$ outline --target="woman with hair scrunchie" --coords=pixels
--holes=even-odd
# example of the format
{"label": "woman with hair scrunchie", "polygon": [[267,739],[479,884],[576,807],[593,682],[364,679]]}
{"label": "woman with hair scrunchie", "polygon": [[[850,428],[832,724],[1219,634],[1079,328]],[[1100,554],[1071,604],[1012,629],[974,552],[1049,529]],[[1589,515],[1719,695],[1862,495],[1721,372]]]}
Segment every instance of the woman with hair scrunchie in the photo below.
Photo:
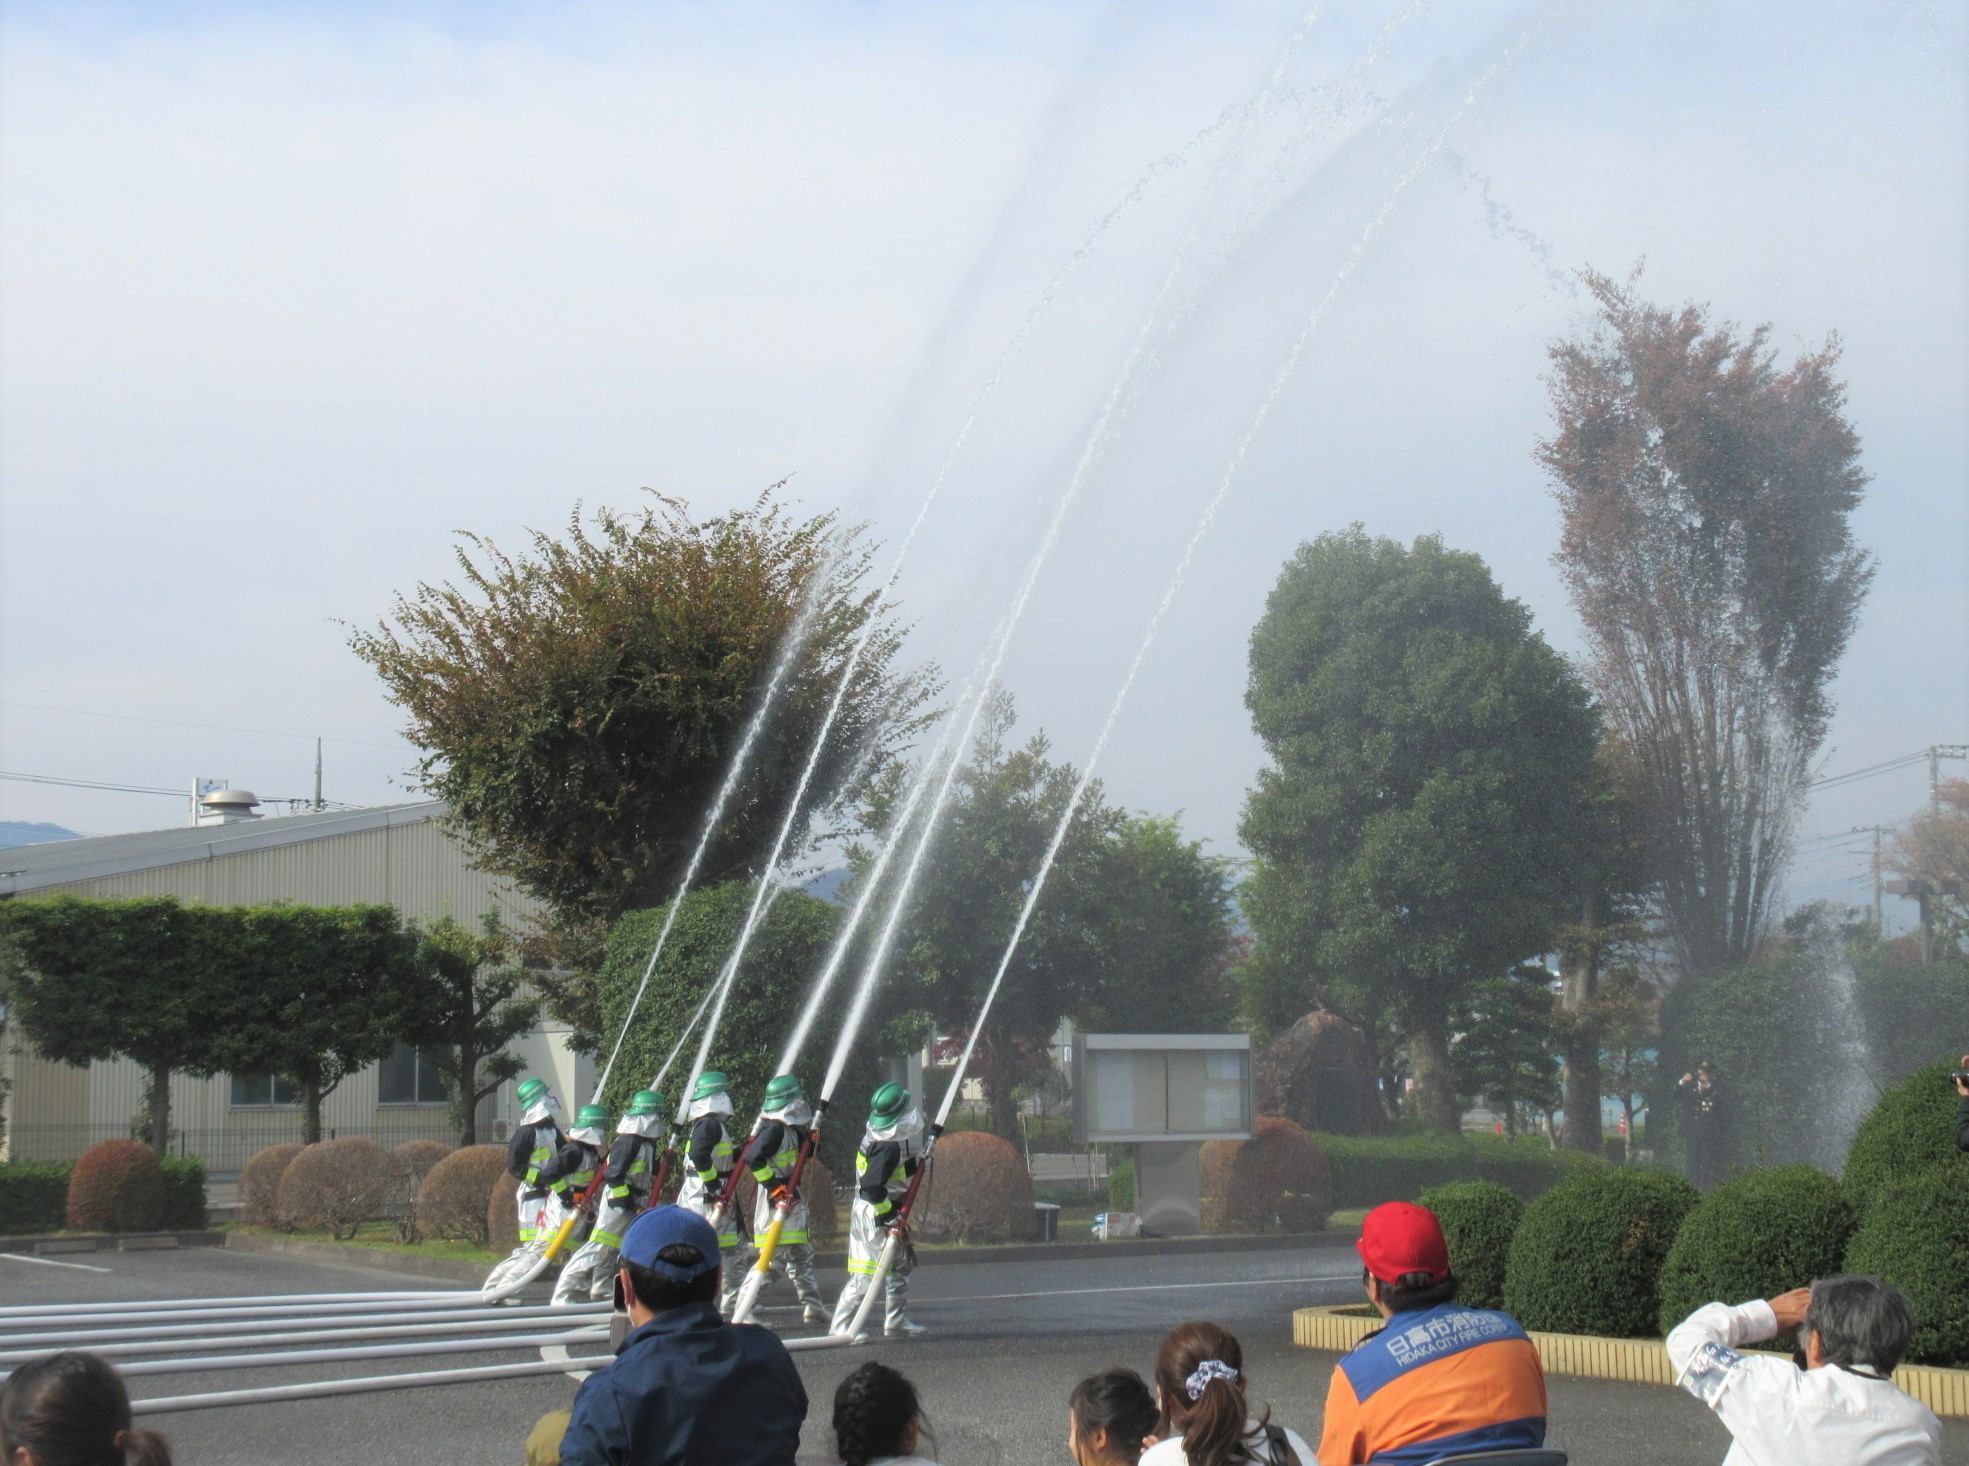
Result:
{"label": "woman with hair scrunchie", "polygon": [[923,1436],[929,1434],[916,1390],[902,1374],[889,1367],[870,1360],[845,1377],[835,1393],[833,1423],[841,1466],[935,1466],[934,1459],[915,1454]]}
{"label": "woman with hair scrunchie", "polygon": [[1156,1361],[1155,1382],[1161,1410],[1159,1442],[1140,1456],[1140,1466],[1318,1466],[1312,1449],[1295,1431],[1271,1424],[1269,1408],[1254,1420],[1249,1411],[1240,1342],[1229,1331],[1213,1323],[1199,1321],[1180,1324],[1165,1337]]}
{"label": "woman with hair scrunchie", "polygon": [[171,1466],[171,1455],[165,1439],[154,1431],[134,1429],[131,1403],[122,1381],[111,1366],[96,1355],[64,1351],[29,1363],[14,1371],[0,1390],[0,1461],[7,1466]]}

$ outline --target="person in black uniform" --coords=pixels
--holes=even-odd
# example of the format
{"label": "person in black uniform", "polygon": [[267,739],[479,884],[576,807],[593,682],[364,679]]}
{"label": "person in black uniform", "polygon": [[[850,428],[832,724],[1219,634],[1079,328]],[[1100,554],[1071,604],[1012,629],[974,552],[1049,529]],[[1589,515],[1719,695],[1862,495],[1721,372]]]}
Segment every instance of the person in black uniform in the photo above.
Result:
{"label": "person in black uniform", "polygon": [[1723,1131],[1723,1097],[1709,1062],[1705,1060],[1691,1073],[1685,1073],[1677,1084],[1677,1096],[1681,1102],[1688,1177],[1699,1189],[1708,1190],[1721,1180],[1726,1166],[1725,1139]]}

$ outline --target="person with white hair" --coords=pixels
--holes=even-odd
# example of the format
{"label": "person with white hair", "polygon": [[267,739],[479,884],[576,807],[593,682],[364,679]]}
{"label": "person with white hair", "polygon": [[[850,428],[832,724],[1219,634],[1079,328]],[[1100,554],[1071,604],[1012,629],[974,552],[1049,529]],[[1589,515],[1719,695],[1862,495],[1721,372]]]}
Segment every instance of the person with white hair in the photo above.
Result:
{"label": "person with white hair", "polygon": [[[1915,1324],[1912,1309],[1900,1291],[1877,1277],[1837,1276],[1764,1300],[1734,1306],[1712,1301],[1670,1331],[1665,1345],[1679,1385],[1709,1406],[1734,1437],[1725,1466],[1940,1466],[1940,1423],[1932,1411],[1896,1386],[1890,1377],[1905,1353]],[[1799,1335],[1805,1367],[1777,1355],[1741,1353],[1742,1345],[1767,1342],[1790,1331]]]}

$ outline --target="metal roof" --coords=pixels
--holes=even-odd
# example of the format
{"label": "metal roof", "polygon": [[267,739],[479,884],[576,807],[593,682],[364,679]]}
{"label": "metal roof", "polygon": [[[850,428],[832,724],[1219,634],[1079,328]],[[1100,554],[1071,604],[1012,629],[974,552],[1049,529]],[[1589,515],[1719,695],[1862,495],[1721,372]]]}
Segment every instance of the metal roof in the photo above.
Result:
{"label": "metal roof", "polygon": [[447,806],[438,800],[272,818],[245,824],[193,826],[58,841],[0,850],[0,897],[169,866],[213,860],[258,851],[430,820],[446,814]]}

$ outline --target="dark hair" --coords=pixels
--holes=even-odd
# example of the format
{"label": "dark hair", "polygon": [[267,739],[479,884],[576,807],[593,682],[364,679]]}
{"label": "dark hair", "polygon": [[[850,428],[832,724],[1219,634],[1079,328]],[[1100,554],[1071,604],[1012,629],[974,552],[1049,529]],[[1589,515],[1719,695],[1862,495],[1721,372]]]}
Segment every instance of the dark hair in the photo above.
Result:
{"label": "dark hair", "polygon": [[[1180,1324],[1163,1339],[1155,1367],[1155,1380],[1161,1395],[1160,1433],[1180,1432],[1189,1466],[1240,1466],[1255,1459],[1247,1445],[1247,1412],[1240,1343],[1227,1329],[1204,1320]],[[1215,1378],[1204,1381],[1193,1401],[1186,1382],[1204,1361],[1216,1361],[1237,1372],[1235,1380]],[[1267,1408],[1260,1424],[1269,1424],[1270,1414]]]}
{"label": "dark hair", "polygon": [[121,1379],[110,1365],[97,1356],[80,1352],[63,1352],[30,1362],[16,1369],[0,1389],[0,1459],[11,1462],[16,1451],[26,1450],[37,1466],[172,1466],[168,1444],[154,1431],[133,1429],[131,1403]]}
{"label": "dark hair", "polygon": [[1876,1276],[1842,1275],[1814,1282],[1802,1328],[1818,1333],[1824,1362],[1850,1368],[1857,1366],[1882,1375],[1890,1375],[1906,1352],[1915,1322],[1911,1306],[1899,1290]]}
{"label": "dark hair", "polygon": [[835,1392],[833,1420],[837,1451],[843,1466],[864,1466],[873,1459],[902,1455],[911,1423],[921,1421],[920,1399],[914,1387],[899,1371],[870,1360],[845,1377]]}
{"label": "dark hair", "polygon": [[[716,1301],[720,1274],[715,1267],[686,1282],[677,1282],[651,1269],[624,1259],[621,1265],[637,1300],[654,1314],[690,1304]],[[689,1243],[673,1243],[660,1250],[656,1256],[662,1261],[680,1267],[694,1267],[705,1263],[704,1253]]]}
{"label": "dark hair", "polygon": [[1104,1431],[1109,1439],[1105,1460],[1124,1466],[1135,1466],[1142,1453],[1144,1439],[1157,1431],[1160,1415],[1152,1391],[1135,1371],[1123,1368],[1111,1369],[1082,1380],[1069,1397],[1069,1407],[1076,1435],[1084,1440],[1096,1431]]}
{"label": "dark hair", "polygon": [[[1433,1281],[1430,1274],[1423,1272],[1403,1274],[1394,1284],[1373,1279],[1378,1288],[1380,1301],[1386,1304],[1392,1314],[1428,1309],[1455,1300],[1461,1283],[1453,1273],[1446,1274],[1440,1281]],[[1363,1285],[1374,1276],[1368,1269],[1363,1268]]]}

